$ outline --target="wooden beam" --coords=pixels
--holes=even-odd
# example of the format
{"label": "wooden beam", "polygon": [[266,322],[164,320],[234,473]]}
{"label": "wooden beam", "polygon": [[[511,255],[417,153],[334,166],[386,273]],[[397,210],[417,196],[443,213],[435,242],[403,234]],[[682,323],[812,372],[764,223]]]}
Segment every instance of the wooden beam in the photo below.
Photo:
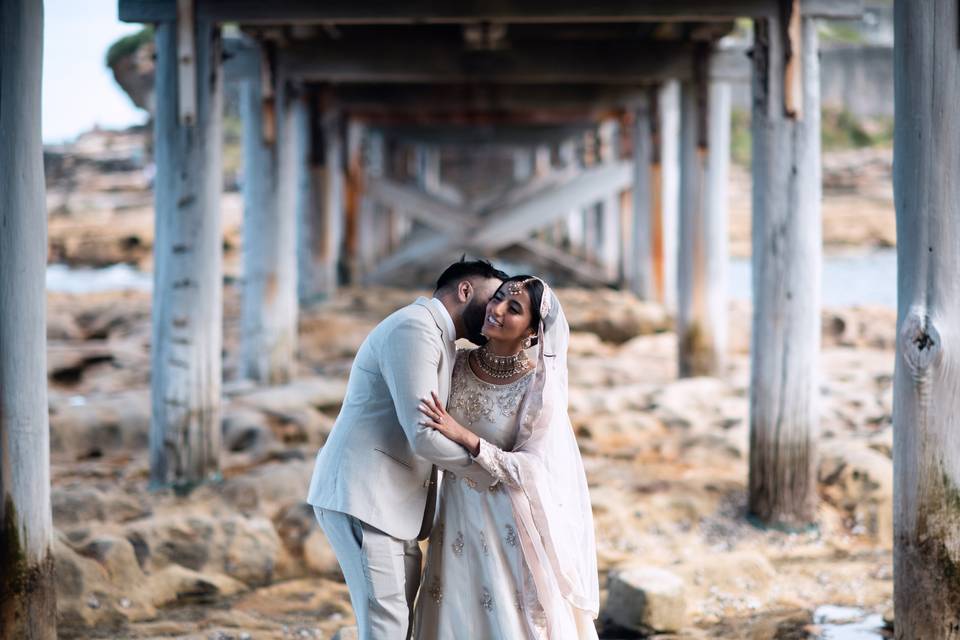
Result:
{"label": "wooden beam", "polygon": [[441,147],[446,145],[457,146],[514,146],[526,144],[546,144],[560,141],[579,134],[590,127],[593,123],[586,121],[561,125],[504,124],[499,126],[483,125],[468,126],[456,125],[380,126],[385,134],[394,140],[408,144],[424,144]]}
{"label": "wooden beam", "polygon": [[[506,246],[525,241],[530,233],[566,216],[571,208],[580,208],[599,201],[607,192],[628,187],[632,176],[632,162],[620,162],[585,170],[561,182],[549,178],[520,185],[507,195],[495,210],[478,211],[476,207],[468,208],[468,214],[454,214],[458,223],[451,232],[444,233],[425,228],[411,235],[407,242],[396,252],[382,261],[370,276],[370,280],[377,281],[388,277],[394,271],[416,263],[422,264],[452,251],[468,250],[480,253],[489,253]],[[419,196],[419,204],[430,204],[434,214],[450,212],[428,201],[427,196]],[[416,214],[428,224],[441,217],[420,211]],[[531,195],[528,185],[535,183],[540,187]],[[521,198],[515,197],[514,191],[525,195]],[[443,225],[448,228],[455,225]],[[408,215],[416,213],[411,210]]]}
{"label": "wooden beam", "polygon": [[408,217],[421,222],[441,232],[452,234],[458,233],[471,224],[470,216],[464,213],[464,209],[449,205],[443,200],[422,190],[385,178],[379,178],[370,176],[367,183],[368,195],[378,202],[392,207]]}
{"label": "wooden beam", "polygon": [[580,174],[564,183],[550,187],[525,201],[499,210],[490,214],[482,227],[471,234],[470,245],[482,250],[489,251],[520,239],[564,215],[572,208],[584,207],[596,203],[608,193],[628,188],[632,179],[632,162],[622,161],[583,170]]}
{"label": "wooden beam", "polygon": [[[597,23],[653,21],[724,21],[741,17],[763,17],[774,14],[779,0],[673,0],[634,0],[627,2],[615,0],[529,0],[522,3],[500,1],[452,0],[441,2],[400,3],[389,0],[376,0],[367,2],[298,0],[197,0],[198,18],[222,22],[253,24],[313,23],[395,25],[400,24],[435,24],[489,22],[522,23]],[[127,22],[149,22],[172,21],[175,17],[174,0],[119,0],[119,20]],[[804,14],[813,17],[856,17],[862,14],[864,0],[804,0]]]}
{"label": "wooden beam", "polygon": [[563,270],[573,275],[584,284],[596,286],[608,286],[612,284],[608,276],[602,268],[587,262],[570,253],[541,240],[534,238],[525,238],[516,243],[517,246],[550,264]]}
{"label": "wooden beam", "polygon": [[278,64],[290,77],[306,81],[345,83],[428,83],[434,84],[472,82],[533,83],[561,84],[566,83],[648,84],[669,78],[687,78],[691,68],[691,48],[687,43],[602,41],[573,42],[551,41],[494,51],[466,50],[463,45],[424,40],[414,41],[387,38],[376,41],[297,41],[278,50]]}

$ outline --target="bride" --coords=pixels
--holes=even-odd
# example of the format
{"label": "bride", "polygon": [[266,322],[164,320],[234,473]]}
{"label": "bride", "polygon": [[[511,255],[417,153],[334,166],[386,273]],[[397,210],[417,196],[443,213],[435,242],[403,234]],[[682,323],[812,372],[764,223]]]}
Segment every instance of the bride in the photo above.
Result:
{"label": "bride", "polygon": [[[520,275],[506,280],[487,305],[484,330],[488,343],[480,348],[458,352],[447,411],[435,397],[424,399],[420,408],[427,425],[466,448],[492,477],[488,486],[445,472],[436,524],[427,555],[426,567],[414,613],[415,637],[419,640],[458,640],[462,638],[554,640],[597,639],[593,621],[598,612],[598,582],[592,513],[583,465],[567,413],[567,351],[569,328],[556,295],[541,279]],[[537,345],[535,364],[525,353]]]}

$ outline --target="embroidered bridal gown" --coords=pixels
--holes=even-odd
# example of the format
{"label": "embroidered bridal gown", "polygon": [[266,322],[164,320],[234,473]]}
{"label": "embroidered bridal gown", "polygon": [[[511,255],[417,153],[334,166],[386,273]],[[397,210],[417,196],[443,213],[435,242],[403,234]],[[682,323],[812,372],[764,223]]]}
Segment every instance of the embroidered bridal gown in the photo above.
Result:
{"label": "embroidered bridal gown", "polygon": [[[546,638],[543,612],[535,598],[521,594],[532,594],[531,576],[523,558],[511,502],[502,483],[487,487],[445,471],[441,488],[438,516],[429,543],[426,566],[415,611],[415,637],[419,640],[540,640]],[[460,351],[456,358],[447,410],[451,416],[486,441],[503,450],[512,449],[517,435],[517,414],[522,397],[533,378],[532,372],[511,383],[494,384],[479,380],[467,361],[468,351]]]}

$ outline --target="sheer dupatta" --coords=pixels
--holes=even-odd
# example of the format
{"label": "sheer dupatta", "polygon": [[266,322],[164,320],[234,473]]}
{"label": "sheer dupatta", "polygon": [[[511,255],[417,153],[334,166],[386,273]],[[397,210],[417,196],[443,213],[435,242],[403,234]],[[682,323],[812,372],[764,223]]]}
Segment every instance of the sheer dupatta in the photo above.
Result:
{"label": "sheer dupatta", "polygon": [[548,637],[552,640],[597,638],[592,620],[598,616],[599,596],[595,538],[591,505],[582,461],[568,413],[567,353],[569,338],[569,327],[562,309],[553,291],[544,283],[538,339],[537,368],[534,379],[523,399],[518,414],[518,436],[512,451],[503,451],[482,440],[477,461],[506,486],[517,522],[519,543],[532,580],[522,585],[523,602],[538,602],[543,609]]}

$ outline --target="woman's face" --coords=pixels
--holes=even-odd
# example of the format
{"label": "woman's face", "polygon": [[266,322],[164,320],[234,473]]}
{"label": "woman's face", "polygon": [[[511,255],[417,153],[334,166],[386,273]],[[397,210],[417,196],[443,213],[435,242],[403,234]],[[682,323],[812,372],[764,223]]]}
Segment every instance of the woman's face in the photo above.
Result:
{"label": "woman's face", "polygon": [[525,288],[516,293],[509,293],[510,282],[499,288],[487,304],[483,330],[483,334],[492,340],[509,341],[520,341],[533,334],[530,327],[532,318],[529,295]]}

